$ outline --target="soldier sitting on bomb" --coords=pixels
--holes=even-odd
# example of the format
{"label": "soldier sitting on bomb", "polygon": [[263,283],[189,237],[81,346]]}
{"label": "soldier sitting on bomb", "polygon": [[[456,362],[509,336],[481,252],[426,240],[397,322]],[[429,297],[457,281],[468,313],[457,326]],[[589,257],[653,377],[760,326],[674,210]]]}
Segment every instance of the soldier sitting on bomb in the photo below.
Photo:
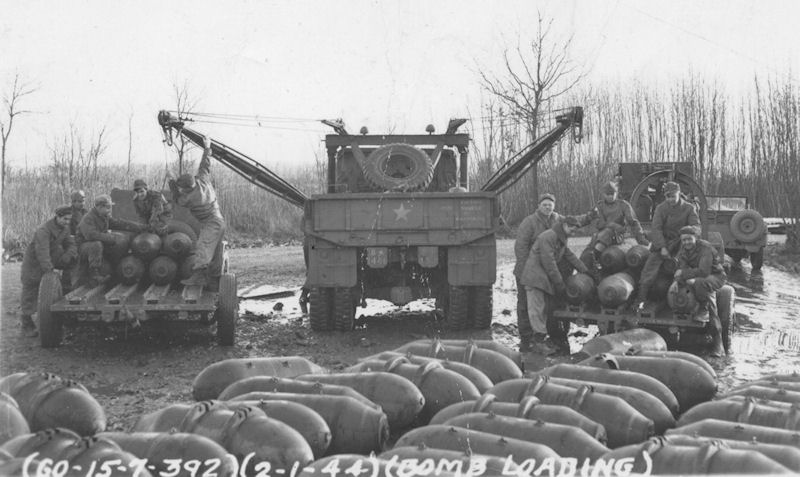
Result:
{"label": "soldier sitting on bomb", "polygon": [[78,282],[76,286],[86,283],[90,286],[94,287],[106,281],[109,277],[101,272],[104,247],[112,245],[116,242],[117,238],[114,234],[110,233],[110,229],[125,230],[139,233],[148,230],[149,226],[111,216],[113,203],[109,195],[100,195],[95,200],[93,208],[84,215],[78,227],[76,238],[79,254]]}
{"label": "soldier sitting on bomb", "polygon": [[580,259],[590,271],[594,270],[600,253],[609,246],[622,243],[623,235],[627,226],[640,245],[649,245],[634,211],[630,204],[626,201],[617,197],[618,188],[615,182],[608,182],[601,188],[602,198],[586,216],[591,220],[596,221],[598,232],[592,236],[591,241],[581,255]]}
{"label": "soldier sitting on bomb", "polygon": [[716,302],[716,292],[726,284],[726,275],[717,250],[707,241],[698,238],[699,232],[696,226],[685,226],[680,229],[681,248],[677,255],[678,267],[674,275],[675,281],[681,286],[688,287],[693,293],[698,303],[698,311],[693,315],[694,320],[705,323],[713,319],[712,328],[716,328],[716,336],[714,340],[713,354],[723,354],[721,338],[721,325],[718,318]]}

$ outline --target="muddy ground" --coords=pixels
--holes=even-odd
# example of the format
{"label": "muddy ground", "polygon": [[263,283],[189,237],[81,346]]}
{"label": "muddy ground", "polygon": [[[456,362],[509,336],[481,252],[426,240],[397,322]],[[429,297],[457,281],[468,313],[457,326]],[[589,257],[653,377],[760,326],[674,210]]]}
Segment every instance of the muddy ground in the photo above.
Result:
{"label": "muddy ground", "polygon": [[[499,240],[498,245],[498,275],[495,287],[494,322],[491,329],[483,332],[447,332],[426,303],[416,303],[400,310],[375,302],[356,313],[369,315],[359,319],[359,329],[350,333],[329,332],[319,333],[310,330],[307,317],[301,315],[296,296],[265,300],[243,300],[235,347],[221,347],[216,344],[213,327],[123,328],[78,327],[66,330],[64,343],[57,349],[41,349],[38,338],[24,338],[17,325],[19,298],[19,262],[2,266],[2,318],[0,322],[0,376],[18,372],[48,372],[78,381],[87,387],[106,410],[109,430],[128,430],[140,415],[177,402],[191,402],[191,380],[207,365],[226,358],[300,355],[334,371],[352,365],[360,358],[399,346],[408,341],[440,334],[447,338],[488,338],[516,348],[515,287],[513,275],[513,240]],[[800,300],[796,293],[798,280],[780,271],[765,267],[765,274],[760,280],[760,295],[745,267],[736,291],[750,298],[737,309],[737,318],[744,333],[733,343],[740,354],[711,363],[721,372],[722,387],[735,384],[768,364],[775,369],[800,365],[799,341],[785,335],[786,322],[797,317]],[[304,271],[301,247],[297,246],[235,249],[231,251],[231,269],[237,276],[240,291],[250,293],[259,284],[297,292],[303,281]],[[582,341],[596,332],[595,328],[578,329],[573,326],[572,351],[577,351]],[[785,317],[774,325],[762,320],[774,315],[773,299]],[[587,239],[575,239],[572,247],[577,253]],[[773,280],[788,291],[769,292]],[[553,361],[539,357],[532,363],[543,366]],[[283,304],[282,311],[275,310],[277,302]],[[743,376],[736,369],[745,369]]]}

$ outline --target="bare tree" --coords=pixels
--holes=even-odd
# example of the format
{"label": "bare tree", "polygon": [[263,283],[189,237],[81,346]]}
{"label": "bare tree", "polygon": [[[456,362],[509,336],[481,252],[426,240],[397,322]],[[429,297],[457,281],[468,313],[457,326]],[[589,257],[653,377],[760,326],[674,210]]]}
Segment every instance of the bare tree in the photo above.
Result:
{"label": "bare tree", "polygon": [[[199,100],[193,97],[190,93],[190,86],[188,81],[184,81],[182,85],[173,82],[173,90],[176,102],[176,107],[179,117],[183,118],[188,114],[194,112],[198,104]],[[182,174],[184,169],[184,155],[192,143],[179,133],[173,143],[178,156],[178,174]]]}
{"label": "bare tree", "polygon": [[127,170],[126,168],[127,175],[130,175],[132,156],[133,141],[132,136],[132,126],[133,112],[131,109],[128,119],[128,132],[129,140],[127,158]]}
{"label": "bare tree", "polygon": [[20,109],[20,101],[26,96],[35,92],[38,88],[21,78],[18,72],[14,77],[13,84],[9,93],[3,95],[3,116],[0,120],[0,137],[2,137],[0,171],[2,191],[5,191],[5,181],[7,169],[6,156],[7,146],[15,118],[24,114],[31,113],[31,110]]}
{"label": "bare tree", "polygon": [[[562,42],[552,38],[554,34],[552,30],[553,20],[546,20],[539,11],[537,15],[537,27],[535,36],[524,48],[519,45],[512,51],[504,50],[504,71],[499,75],[491,74],[483,69],[479,71],[481,86],[506,106],[509,115],[514,118],[524,127],[527,138],[531,141],[536,140],[544,112],[552,108],[554,100],[565,94],[583,79],[586,74],[578,64],[572,60],[569,53],[572,41],[572,35]],[[537,165],[532,168],[533,197],[538,196],[538,176]]]}

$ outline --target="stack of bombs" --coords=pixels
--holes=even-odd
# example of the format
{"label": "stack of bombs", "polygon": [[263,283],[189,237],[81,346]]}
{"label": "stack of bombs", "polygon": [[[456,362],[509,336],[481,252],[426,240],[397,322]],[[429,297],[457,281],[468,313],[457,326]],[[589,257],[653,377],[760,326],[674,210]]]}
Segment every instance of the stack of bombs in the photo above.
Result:
{"label": "stack of bombs", "polygon": [[147,232],[136,235],[123,232],[114,232],[117,238],[115,245],[108,248],[106,255],[107,263],[105,273],[112,270],[116,279],[123,284],[130,285],[140,283],[145,279],[159,287],[191,276],[195,257],[193,253],[196,240],[196,236],[188,224],[183,227],[168,226],[168,233],[162,236]]}
{"label": "stack of bombs", "polygon": [[[624,243],[619,245],[612,245],[605,248],[599,256],[600,275],[598,284],[591,276],[584,274],[571,275],[566,281],[566,292],[568,303],[575,305],[580,305],[598,300],[603,307],[614,308],[622,305],[629,301],[632,297],[642,269],[649,255],[649,248],[643,245]],[[649,294],[652,299],[661,300],[665,297],[671,284],[676,265],[674,261],[665,260],[656,283],[652,286]]]}

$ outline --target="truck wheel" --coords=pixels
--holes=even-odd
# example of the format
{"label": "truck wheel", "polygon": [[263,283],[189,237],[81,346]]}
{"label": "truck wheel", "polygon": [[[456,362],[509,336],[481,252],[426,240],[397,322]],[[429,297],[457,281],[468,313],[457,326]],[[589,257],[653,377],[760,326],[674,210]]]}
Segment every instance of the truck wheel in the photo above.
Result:
{"label": "truck wheel", "polygon": [[384,190],[416,190],[426,188],[433,178],[433,168],[430,158],[426,152],[412,145],[398,143],[400,144],[388,144],[377,148],[368,156],[362,166],[365,179],[377,188]]}
{"label": "truck wheel", "polygon": [[469,299],[466,287],[461,287],[451,286],[449,289],[449,301],[447,313],[447,321],[451,329],[456,330],[461,330],[469,328],[471,324],[471,318],[468,313],[469,303]]}
{"label": "truck wheel", "polygon": [[237,281],[235,275],[226,273],[220,277],[217,309],[215,312],[215,316],[217,324],[217,340],[220,345],[225,346],[231,346],[235,344],[235,329],[238,316]]}
{"label": "truck wheel", "polygon": [[754,210],[748,209],[739,211],[731,218],[730,225],[730,230],[733,237],[742,242],[754,242],[763,234],[764,228],[764,220],[760,213]]}
{"label": "truck wheel", "polygon": [[38,306],[37,310],[39,322],[41,347],[50,348],[60,346],[63,333],[63,324],[60,317],[55,313],[51,311],[51,305],[61,298],[62,294],[62,288],[60,279],[55,272],[48,272],[41,279],[38,296]]}
{"label": "truck wheel", "polygon": [[716,297],[718,313],[721,325],[721,334],[723,347],[726,353],[730,352],[731,342],[735,327],[735,313],[734,309],[735,301],[735,295],[733,287],[726,285],[717,291],[717,297]]}
{"label": "truck wheel", "polygon": [[763,265],[764,255],[764,248],[762,247],[756,252],[752,252],[750,255],[750,262],[752,267],[752,271],[755,272],[760,271]]}
{"label": "truck wheel", "polygon": [[334,325],[337,331],[352,331],[355,327],[355,305],[352,292],[350,288],[336,288],[334,292]]}
{"label": "truck wheel", "polygon": [[475,286],[470,289],[470,302],[468,309],[470,315],[470,321],[475,329],[487,329],[491,326],[493,315],[493,291],[491,286]]}
{"label": "truck wheel", "polygon": [[309,314],[311,329],[315,331],[328,331],[333,329],[333,311],[334,301],[333,297],[334,289],[326,287],[312,288],[309,293],[309,303],[310,309]]}

